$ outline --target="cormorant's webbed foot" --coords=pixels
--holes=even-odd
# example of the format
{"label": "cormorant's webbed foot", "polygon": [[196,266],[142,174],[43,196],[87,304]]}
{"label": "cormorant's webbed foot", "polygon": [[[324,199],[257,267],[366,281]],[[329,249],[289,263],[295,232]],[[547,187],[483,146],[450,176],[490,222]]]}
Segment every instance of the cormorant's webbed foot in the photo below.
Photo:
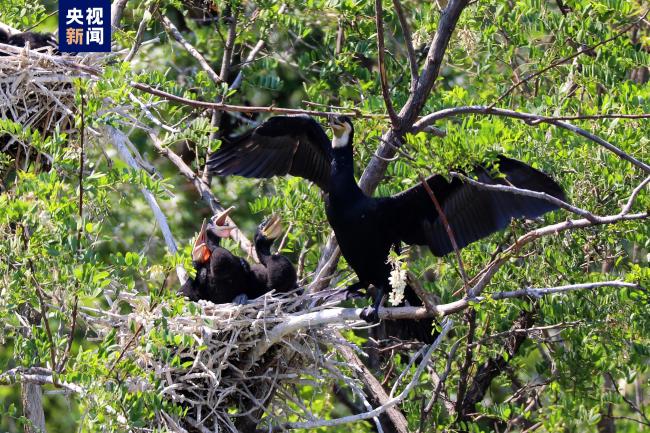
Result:
{"label": "cormorant's webbed foot", "polygon": [[232,303],[236,305],[244,305],[248,304],[249,300],[248,296],[245,294],[239,294],[241,295],[237,295],[233,300]]}
{"label": "cormorant's webbed foot", "polygon": [[360,318],[364,320],[369,323],[379,323],[379,318],[378,311],[383,302],[384,292],[383,288],[377,288],[375,298],[372,306],[364,308],[361,314],[360,313]]}
{"label": "cormorant's webbed foot", "polygon": [[363,309],[359,317],[369,323],[378,323],[379,319],[378,310],[376,309],[372,306],[368,306]]}

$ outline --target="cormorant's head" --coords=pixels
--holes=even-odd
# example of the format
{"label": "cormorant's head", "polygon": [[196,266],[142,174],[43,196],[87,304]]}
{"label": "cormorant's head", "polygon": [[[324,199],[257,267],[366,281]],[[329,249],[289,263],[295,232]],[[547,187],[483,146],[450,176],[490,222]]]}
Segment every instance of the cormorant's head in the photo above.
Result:
{"label": "cormorant's head", "polygon": [[281,221],[280,216],[276,214],[272,214],[269,218],[265,219],[258,227],[256,232],[254,241],[256,242],[262,241],[266,243],[272,243],[276,239],[282,234],[283,229]]}
{"label": "cormorant's head", "polygon": [[331,116],[329,119],[330,126],[333,132],[332,148],[341,148],[352,144],[353,128],[351,119],[347,116]]}
{"label": "cormorant's head", "polygon": [[[192,255],[192,260],[197,263],[202,264],[206,263],[210,258],[213,249],[218,243],[219,238],[228,238],[235,227],[227,224],[228,215],[234,210],[234,207],[230,207],[214,217],[208,222],[204,220],[200,231],[194,244]],[[216,235],[216,239],[212,238]]]}

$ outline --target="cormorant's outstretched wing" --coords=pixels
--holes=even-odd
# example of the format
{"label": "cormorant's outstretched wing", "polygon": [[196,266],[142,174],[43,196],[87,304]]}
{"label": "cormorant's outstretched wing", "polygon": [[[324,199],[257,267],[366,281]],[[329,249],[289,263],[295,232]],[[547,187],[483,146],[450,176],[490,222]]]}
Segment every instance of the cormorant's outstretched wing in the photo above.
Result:
{"label": "cormorant's outstretched wing", "polygon": [[236,175],[253,178],[266,178],[288,174],[305,178],[312,181],[327,192],[332,157],[330,141],[320,124],[314,119],[305,115],[296,116],[273,116],[259,126],[231,142],[225,142],[220,149],[210,156],[207,163],[208,170],[217,176]]}
{"label": "cormorant's outstretched wing", "polygon": [[[513,218],[536,218],[558,207],[547,201],[526,196],[480,189],[456,178],[449,182],[439,174],[427,178],[427,183],[436,196],[451,227],[458,247],[462,248],[474,242],[506,227]],[[450,240],[431,198],[422,184],[396,195],[382,200],[382,211],[387,218],[387,229],[391,232],[395,242],[403,241],[409,244],[428,245],[434,255],[443,256],[453,251]],[[562,200],[566,200],[564,193],[560,186],[547,175],[521,162],[502,156],[498,156],[498,169],[506,178],[493,179],[484,168],[476,168],[472,174],[480,182],[488,184],[503,184],[539,192],[543,192]]]}

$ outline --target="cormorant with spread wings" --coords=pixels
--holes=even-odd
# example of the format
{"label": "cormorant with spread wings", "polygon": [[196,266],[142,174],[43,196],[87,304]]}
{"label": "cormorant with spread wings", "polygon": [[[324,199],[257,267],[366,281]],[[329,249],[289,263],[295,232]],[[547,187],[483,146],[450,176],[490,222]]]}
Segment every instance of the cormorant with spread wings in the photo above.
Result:
{"label": "cormorant with spread wings", "polygon": [[[370,197],[361,190],[354,177],[353,144],[354,129],[351,120],[346,116],[331,117],[330,124],[334,134],[331,142],[319,123],[308,115],[293,116],[275,116],[236,139],[229,141],[209,157],[207,167],[210,172],[219,176],[236,175],[253,178],[266,178],[288,174],[305,178],[319,186],[324,192],[327,218],[334,231],[342,254],[360,280],[350,288],[357,289],[366,288],[371,284],[377,289],[373,306],[365,309],[361,317],[369,321],[378,321],[377,310],[390,287],[388,279],[392,267],[386,262],[390,249],[403,243],[428,246],[434,255],[443,256],[453,251],[452,245],[438,213],[425,187],[421,184],[389,197]],[[555,205],[546,200],[505,192],[481,189],[456,177],[449,181],[439,174],[426,179],[448,221],[457,244],[461,248],[506,227],[513,218],[535,218],[556,209]],[[548,194],[562,200],[566,200],[562,188],[547,175],[519,161],[499,155],[497,159],[498,169],[503,176],[495,177],[483,167],[475,167],[470,175],[482,183],[507,185]],[[414,294],[409,293],[408,299],[418,299]]]}

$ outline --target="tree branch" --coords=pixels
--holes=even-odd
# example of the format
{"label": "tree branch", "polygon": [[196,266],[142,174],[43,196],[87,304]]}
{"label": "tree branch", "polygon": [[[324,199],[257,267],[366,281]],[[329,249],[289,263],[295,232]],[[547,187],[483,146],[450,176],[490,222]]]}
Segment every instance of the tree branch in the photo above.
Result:
{"label": "tree branch", "polygon": [[[156,200],[155,196],[145,187],[140,187],[141,191],[145,199],[151,208],[160,228],[170,253],[176,254],[178,250],[175,240],[172,234],[166,218]],[[121,157],[132,169],[139,171],[140,168],[128,148],[128,137],[122,132],[108,125],[107,132]],[[180,263],[176,268],[178,279],[182,285],[188,278],[187,273]]]}
{"label": "tree branch", "polygon": [[444,109],[423,117],[414,124],[411,132],[416,133],[438,120],[457,115],[466,114],[472,114],[493,115],[518,119],[532,125],[539,123],[548,123],[564,129],[566,129],[591,140],[611,151],[621,158],[640,168],[646,172],[650,173],[650,165],[633,157],[607,141],[567,122],[559,120],[556,120],[552,117],[546,117],[533,114],[506,109],[494,108],[487,106],[476,105],[478,106],[467,106]]}
{"label": "tree branch", "polygon": [[650,10],[646,10],[640,18],[617,33],[613,36],[598,43],[592,46],[581,49],[569,56],[551,63],[550,65],[532,74],[530,74],[515,83],[493,103],[488,107],[492,108],[506,97],[515,89],[525,83],[549,70],[567,62],[580,55],[586,53],[591,52],[599,47],[617,39],[638,24],[647,15]]}
{"label": "tree branch", "polygon": [[417,86],[419,77],[417,57],[413,45],[413,40],[409,25],[400,0],[392,0],[402,31],[406,47],[411,77],[410,91],[413,92]]}
{"label": "tree branch", "polygon": [[277,428],[273,428],[272,431],[288,429],[313,429],[321,427],[331,427],[373,418],[381,414],[389,408],[402,402],[419,382],[420,377],[432,356],[434,351],[438,348],[453,325],[453,321],[449,319],[444,322],[440,333],[434,342],[429,347],[408,385],[403,389],[401,393],[389,400],[383,405],[372,410],[361,414],[348,416],[334,419],[287,423]]}
{"label": "tree branch", "polygon": [[377,35],[378,65],[380,76],[380,80],[383,99],[393,128],[398,127],[399,119],[394,109],[390,95],[386,70],[385,65],[385,51],[384,34],[383,19],[382,15],[383,11],[382,4],[382,0],[375,0],[375,16]]}
{"label": "tree branch", "polygon": [[[477,303],[489,298],[498,300],[527,297],[537,298],[542,296],[579,290],[592,289],[603,287],[618,287],[639,288],[638,284],[615,280],[611,281],[573,284],[547,288],[525,288],[520,290],[499,292],[484,296],[475,295],[445,304],[436,305],[431,308],[423,307],[380,307],[378,311],[379,319],[394,320],[424,319],[434,317],[444,317],[465,310],[473,303]],[[293,316],[268,332],[265,339],[261,341],[250,351],[243,371],[247,370],[274,345],[278,343],[283,337],[302,329],[308,329],[336,323],[359,322],[359,316],[362,312],[362,308],[332,308],[325,310]]]}
{"label": "tree branch", "polygon": [[132,81],[130,85],[134,88],[159,97],[166,100],[183,104],[194,108],[249,113],[299,114],[305,114],[316,117],[326,117],[334,115],[345,115],[350,117],[363,118],[384,118],[384,115],[369,114],[365,114],[357,112],[341,112],[312,110],[294,109],[271,106],[243,106],[220,103],[213,103],[185,98],[157,89],[146,84]]}
{"label": "tree branch", "polygon": [[165,16],[161,14],[157,14],[161,23],[165,29],[177,42],[181,44],[190,55],[196,59],[201,67],[215,84],[218,85],[224,81],[211,67],[205,59],[182,35],[171,21]]}

